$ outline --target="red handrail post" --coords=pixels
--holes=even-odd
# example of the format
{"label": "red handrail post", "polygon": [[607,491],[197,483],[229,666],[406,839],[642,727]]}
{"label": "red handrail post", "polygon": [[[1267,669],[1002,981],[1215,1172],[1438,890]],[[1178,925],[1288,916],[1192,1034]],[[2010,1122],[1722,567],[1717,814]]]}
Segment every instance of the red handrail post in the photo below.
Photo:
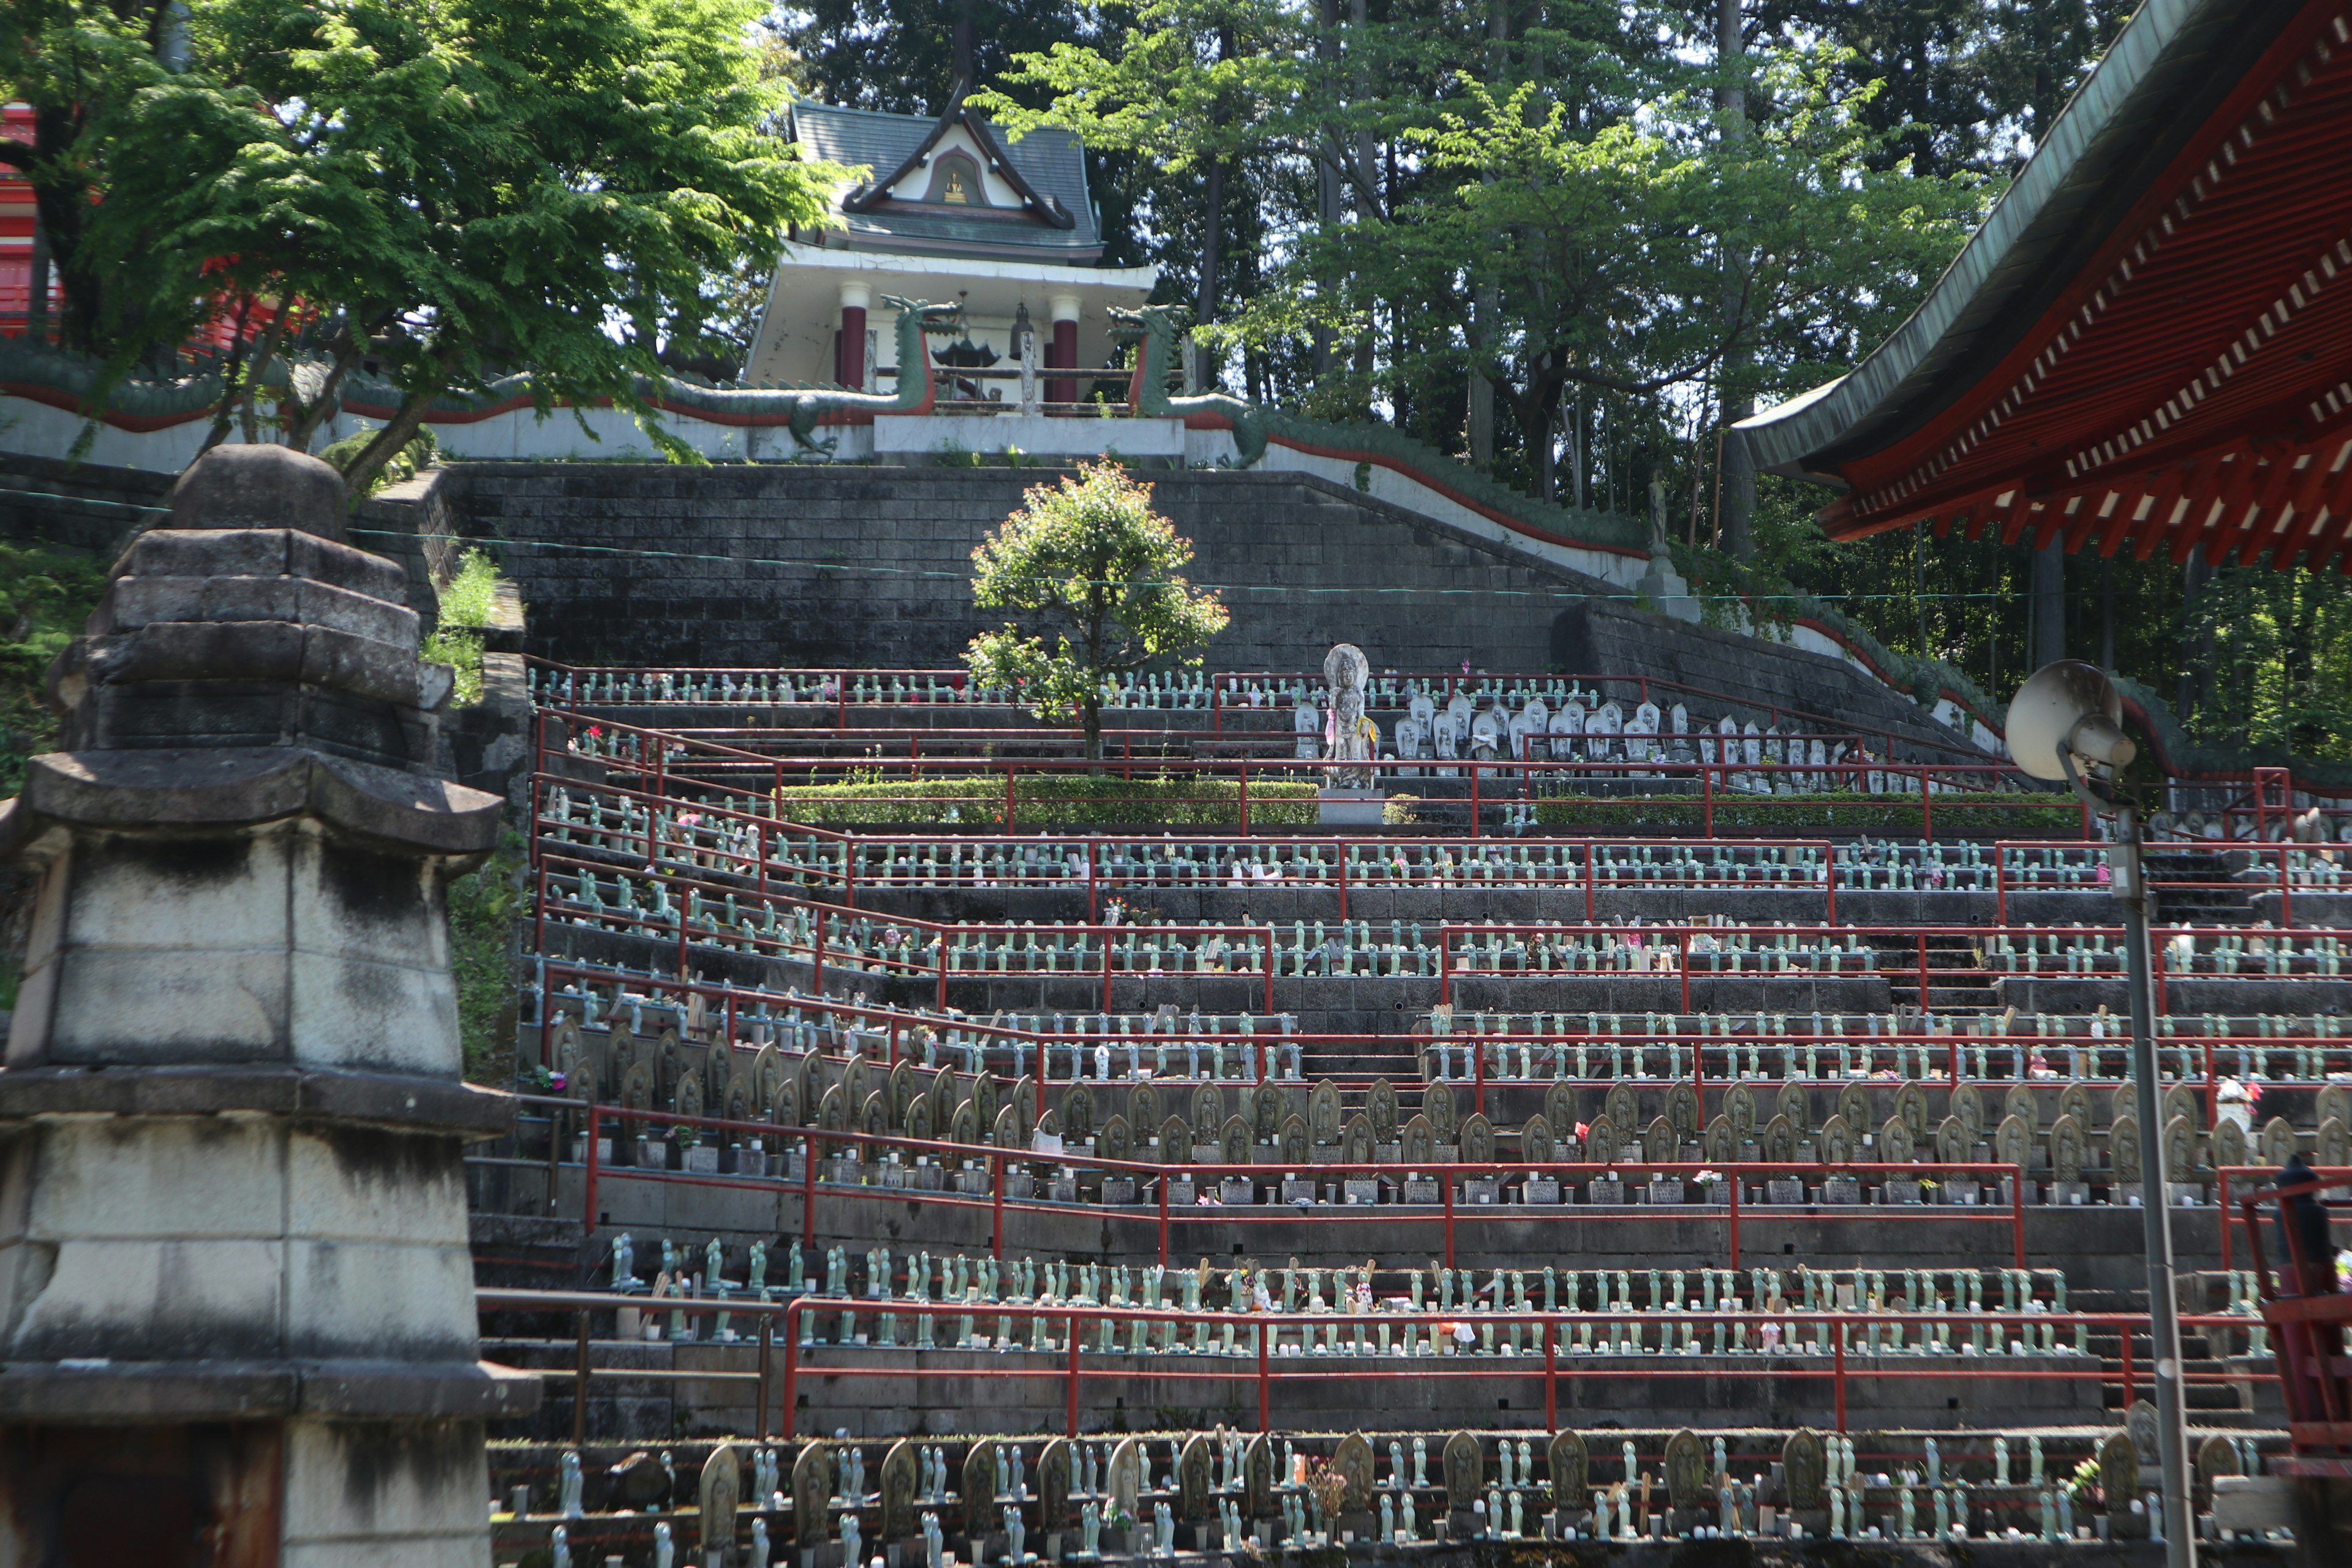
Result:
{"label": "red handrail post", "polygon": [[992,1238],[991,1247],[992,1256],[1001,1259],[1003,1253],[1003,1244],[1005,1163],[1003,1151],[992,1152]]}
{"label": "red handrail post", "polygon": [[1273,1324],[1261,1325],[1256,1331],[1258,1414],[1258,1431],[1270,1433],[1270,1383],[1268,1366],[1268,1344],[1274,1331]]}
{"label": "red handrail post", "polygon": [[1834,1322],[1832,1338],[1833,1362],[1834,1420],[1836,1431],[1844,1432],[1846,1425],[1845,1321],[1842,1318]]}
{"label": "red handrail post", "polygon": [[[599,1174],[598,1137],[601,1107],[592,1101],[588,1106],[582,1218],[583,1248],[593,1236],[595,1220]],[[551,1139],[560,1132],[560,1113],[551,1113]],[[551,1190],[549,1205],[553,1206],[555,1195]],[[555,1168],[555,1162],[551,1161],[551,1172]]]}
{"label": "red handrail post", "polygon": [[1444,1203],[1444,1264],[1450,1268],[1455,1265],[1455,1237],[1454,1185],[1454,1173],[1453,1167],[1448,1166],[1441,1176]]}
{"label": "red handrail post", "polygon": [[1929,997],[1927,940],[1926,932],[1922,931],[1918,936],[1917,948],[1918,973],[1917,979],[1918,1000],[1923,1016],[1927,1012]]}
{"label": "red handrail post", "polygon": [[1716,773],[1716,765],[1702,763],[1701,768],[1703,789],[1703,831],[1705,836],[1711,838],[1713,835],[1714,784]]}
{"label": "red handrail post", "polygon": [[1474,1109],[1482,1115],[1485,1110],[1485,1063],[1483,1043],[1474,1036],[1469,1042],[1474,1073]]}
{"label": "red handrail post", "polygon": [[[1169,1198],[1169,1174],[1164,1171],[1159,1184],[1158,1247],[1158,1262],[1163,1268],[1167,1266],[1170,1252]],[[1168,1152],[1161,1150],[1162,1159],[1166,1159]]]}
{"label": "red handrail post", "polygon": [[1249,773],[1248,765],[1245,760],[1240,766],[1237,781],[1237,805],[1238,831],[1245,837],[1250,830],[1247,786]]}
{"label": "red handrail post", "polygon": [[1739,1170],[1735,1167],[1727,1175],[1729,1185],[1728,1238],[1729,1266],[1735,1271],[1741,1267],[1741,1202],[1744,1181]]}
{"label": "red handrail post", "polygon": [[2128,1410],[2132,1405],[2136,1384],[2133,1342],[2130,1323],[2125,1322],[2119,1327],[2120,1359],[2122,1384],[2122,1408]]}
{"label": "red handrail post", "polygon": [[778,1424],[778,1436],[786,1438],[793,1436],[796,1426],[796,1396],[798,1368],[799,1320],[807,1303],[807,1298],[796,1298],[786,1306],[783,1321],[785,1331],[782,1405]]}
{"label": "red handrail post", "polygon": [[1482,835],[1479,782],[1481,771],[1474,760],[1469,771],[1471,786],[1469,805],[1470,816],[1470,837],[1476,837]]}
{"label": "red handrail post", "polygon": [[813,1246],[816,1237],[815,1220],[816,1171],[819,1159],[818,1144],[814,1138],[803,1135],[803,1237],[804,1245]]}
{"label": "red handrail post", "polygon": [[1270,1013],[1274,1010],[1275,992],[1276,943],[1274,928],[1269,925],[1264,931],[1265,943],[1264,996],[1265,1010]]}
{"label": "red handrail post", "polygon": [[1079,1436],[1078,1415],[1080,1368],[1079,1363],[1080,1348],[1079,1320],[1074,1312],[1066,1319],[1067,1336],[1067,1351],[1066,1435],[1074,1440]]}
{"label": "red handrail post", "polygon": [[1557,1377],[1557,1338],[1559,1327],[1556,1321],[1547,1320],[1540,1325],[1545,1359],[1545,1420],[1547,1431],[1558,1430]]}
{"label": "red handrail post", "polygon": [[2024,1208],[2025,1165],[2021,1164],[2012,1165],[2011,1195],[2012,1260],[2013,1267],[2022,1270],[2026,1266]]}

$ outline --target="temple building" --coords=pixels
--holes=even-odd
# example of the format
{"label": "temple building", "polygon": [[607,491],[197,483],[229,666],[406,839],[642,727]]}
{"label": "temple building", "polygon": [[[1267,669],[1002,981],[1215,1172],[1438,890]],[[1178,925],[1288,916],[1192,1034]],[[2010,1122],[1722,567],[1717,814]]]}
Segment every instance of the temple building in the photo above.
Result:
{"label": "temple building", "polygon": [[[1083,146],[1068,132],[1045,128],[1011,142],[966,102],[961,86],[936,119],[803,102],[793,106],[787,133],[807,157],[854,167],[858,177],[836,194],[831,226],[791,233],[782,249],[744,374],[754,383],[829,384],[880,393],[895,390],[898,367],[890,298],[963,304],[963,335],[929,344],[937,364],[963,372],[941,394],[943,399],[1017,402],[1023,337],[1033,332],[1039,369],[1106,366],[1112,352],[1109,308],[1139,306],[1157,281],[1156,267],[1104,268],[1099,214],[1087,188]],[[1045,404],[1079,402],[1089,396],[1092,382],[1054,377],[1038,389]]]}

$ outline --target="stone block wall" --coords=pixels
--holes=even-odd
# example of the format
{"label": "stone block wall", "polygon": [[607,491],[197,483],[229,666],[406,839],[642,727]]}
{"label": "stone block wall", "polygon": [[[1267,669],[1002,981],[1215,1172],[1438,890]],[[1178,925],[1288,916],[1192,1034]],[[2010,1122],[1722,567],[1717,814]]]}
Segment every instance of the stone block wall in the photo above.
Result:
{"label": "stone block wall", "polygon": [[[991,623],[970,602],[970,552],[1050,470],[861,468],[839,469],[467,464],[449,475],[471,531],[494,540],[530,610],[530,650],[572,662],[943,666],[956,662],[970,637]],[[1308,477],[1184,471],[1154,478],[1156,503],[1196,545],[1193,581],[1225,585],[1234,622],[1209,656],[1219,668],[1308,668],[1338,640],[1360,641],[1379,668],[1542,668],[1557,614],[1604,587],[1598,580],[1536,567],[1440,526]]]}

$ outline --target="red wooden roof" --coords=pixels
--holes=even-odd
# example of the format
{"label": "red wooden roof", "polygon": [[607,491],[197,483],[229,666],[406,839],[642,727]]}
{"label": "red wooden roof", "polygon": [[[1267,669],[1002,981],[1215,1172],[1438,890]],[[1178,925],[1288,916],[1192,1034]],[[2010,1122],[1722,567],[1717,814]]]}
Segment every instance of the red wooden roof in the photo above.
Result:
{"label": "red wooden roof", "polygon": [[2154,0],[2132,24],[1921,312],[1846,381],[1759,416],[1741,429],[1760,466],[1841,483],[1846,491],[1821,514],[1830,536],[1848,540],[1918,521],[1978,536],[2185,559],[2201,542],[2208,562],[2352,566],[2352,0],[2261,5]]}

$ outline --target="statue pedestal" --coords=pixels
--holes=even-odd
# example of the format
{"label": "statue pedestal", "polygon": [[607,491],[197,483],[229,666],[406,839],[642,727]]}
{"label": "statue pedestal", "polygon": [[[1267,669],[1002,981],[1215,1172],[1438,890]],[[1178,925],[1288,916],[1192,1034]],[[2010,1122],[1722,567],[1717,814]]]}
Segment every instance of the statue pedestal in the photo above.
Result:
{"label": "statue pedestal", "polygon": [[1326,788],[1318,792],[1318,824],[1325,826],[1380,826],[1385,806],[1385,796],[1378,790],[1352,790]]}

